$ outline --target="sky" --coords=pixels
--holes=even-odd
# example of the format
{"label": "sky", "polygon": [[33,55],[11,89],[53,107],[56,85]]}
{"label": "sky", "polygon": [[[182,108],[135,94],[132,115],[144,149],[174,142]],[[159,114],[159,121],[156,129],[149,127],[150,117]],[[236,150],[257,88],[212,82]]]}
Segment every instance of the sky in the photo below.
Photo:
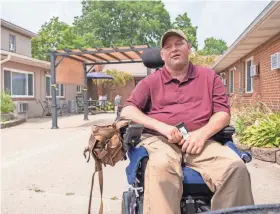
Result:
{"label": "sky", "polygon": [[[191,20],[193,25],[198,27],[197,34],[199,49],[202,49],[204,45],[204,40],[209,37],[214,37],[218,39],[223,39],[229,47],[238,37],[251,23],[267,5],[270,1],[266,0],[257,0],[253,1],[249,0],[245,1],[235,0],[225,0],[221,1],[215,0],[210,1],[194,0],[163,0],[166,9],[169,13],[172,20],[178,15],[187,12],[187,13]],[[75,16],[81,15],[82,11],[81,0],[32,0],[0,0],[0,10],[1,18],[27,29],[38,34],[39,28],[53,16],[58,16],[60,20],[71,25],[73,22]]]}

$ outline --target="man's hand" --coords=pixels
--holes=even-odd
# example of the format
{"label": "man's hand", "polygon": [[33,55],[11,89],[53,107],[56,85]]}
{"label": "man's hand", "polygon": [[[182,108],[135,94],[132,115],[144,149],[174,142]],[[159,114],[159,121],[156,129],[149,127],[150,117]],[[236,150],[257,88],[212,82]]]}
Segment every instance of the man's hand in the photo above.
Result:
{"label": "man's hand", "polygon": [[165,124],[163,124],[158,128],[158,132],[162,134],[166,137],[168,138],[168,142],[171,143],[178,143],[182,140],[182,136],[183,137],[181,133],[178,129],[177,127]]}
{"label": "man's hand", "polygon": [[203,130],[195,130],[197,131],[190,132],[188,133],[188,137],[186,140],[182,139],[180,143],[177,145],[182,145],[182,149],[181,147],[182,152],[185,152],[189,154],[200,154],[202,151],[207,140],[207,138],[203,132],[201,131]]}

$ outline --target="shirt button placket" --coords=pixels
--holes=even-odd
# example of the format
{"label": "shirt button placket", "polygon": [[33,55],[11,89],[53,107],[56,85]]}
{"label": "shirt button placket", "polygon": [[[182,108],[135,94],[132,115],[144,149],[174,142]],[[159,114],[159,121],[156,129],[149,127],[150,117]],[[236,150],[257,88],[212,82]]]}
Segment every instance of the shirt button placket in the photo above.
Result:
{"label": "shirt button placket", "polygon": [[180,83],[177,85],[177,91],[178,95],[177,99],[177,103],[180,104],[181,103],[180,99],[181,101],[181,96]]}

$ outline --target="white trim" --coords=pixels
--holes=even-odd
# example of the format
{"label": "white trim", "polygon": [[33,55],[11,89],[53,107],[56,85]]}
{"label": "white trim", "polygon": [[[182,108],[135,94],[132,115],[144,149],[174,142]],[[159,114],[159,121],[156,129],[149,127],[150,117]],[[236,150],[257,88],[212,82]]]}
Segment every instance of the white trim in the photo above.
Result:
{"label": "white trim", "polygon": [[[229,89],[229,94],[234,94],[234,69],[233,68],[229,70],[229,85],[228,83]],[[230,92],[231,84],[231,72],[233,77],[232,84],[232,92]]]}
{"label": "white trim", "polygon": [[[27,74],[32,74],[33,78],[33,95],[12,95],[13,94],[12,91],[13,86],[12,85],[12,74],[11,76],[11,97],[14,98],[34,98],[35,96],[35,72],[25,71],[26,70],[21,70],[5,67],[3,67],[3,82],[2,80],[3,85],[2,89],[4,90],[4,70],[9,71],[13,73],[13,72]],[[28,85],[27,86],[28,88]]]}
{"label": "white trim", "polygon": [[[57,84],[59,87],[58,91],[59,90],[58,94],[61,94],[59,93],[61,89],[61,85],[63,85],[63,96],[57,96],[55,97],[61,98],[65,98],[65,91],[66,93],[65,85],[63,84]],[[46,91],[46,77],[49,77],[50,78],[50,82],[51,80],[51,75],[46,74],[44,80],[45,78],[45,89]],[[51,92],[52,94],[51,86],[51,82],[50,83],[50,96],[48,96],[46,95],[46,98],[52,98]],[[46,92],[45,90],[46,93],[45,94],[47,94],[47,90]]]}
{"label": "white trim", "polygon": [[65,94],[66,90],[65,88],[65,84],[58,84],[59,86],[59,92],[61,89],[61,85],[63,85],[63,96],[56,96],[60,98],[65,98]]}
{"label": "white trim", "polygon": [[253,93],[253,78],[251,77],[250,76],[251,80],[251,91],[247,91],[247,71],[248,73],[247,68],[247,62],[250,61],[251,61],[251,66],[253,63],[253,57],[251,57],[245,60],[245,92],[249,94],[252,93]]}
{"label": "white trim", "polygon": [[[78,93],[82,93],[82,86],[81,85],[77,85],[76,88],[76,92]],[[79,86],[79,90],[77,90],[78,88]]]}
{"label": "white trim", "polygon": [[19,62],[26,65],[36,66],[41,68],[50,69],[50,62],[42,60],[37,59],[23,55],[14,52],[4,51],[6,50],[1,50],[1,55],[5,55],[10,56],[10,61],[17,62]]}

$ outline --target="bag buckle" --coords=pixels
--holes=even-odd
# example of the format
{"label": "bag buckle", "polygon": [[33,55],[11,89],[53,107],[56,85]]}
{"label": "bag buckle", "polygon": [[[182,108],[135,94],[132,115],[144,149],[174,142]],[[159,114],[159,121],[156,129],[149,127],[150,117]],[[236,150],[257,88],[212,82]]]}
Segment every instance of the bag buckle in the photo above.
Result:
{"label": "bag buckle", "polygon": [[105,149],[100,150],[102,151],[98,153],[95,151],[93,151],[95,155],[96,156],[100,159],[101,159],[105,156],[106,156],[108,152],[107,149],[107,143],[104,148]]}
{"label": "bag buckle", "polygon": [[138,198],[139,196],[138,190],[139,192],[143,192],[143,187],[130,187],[129,190],[134,192],[136,197]]}

